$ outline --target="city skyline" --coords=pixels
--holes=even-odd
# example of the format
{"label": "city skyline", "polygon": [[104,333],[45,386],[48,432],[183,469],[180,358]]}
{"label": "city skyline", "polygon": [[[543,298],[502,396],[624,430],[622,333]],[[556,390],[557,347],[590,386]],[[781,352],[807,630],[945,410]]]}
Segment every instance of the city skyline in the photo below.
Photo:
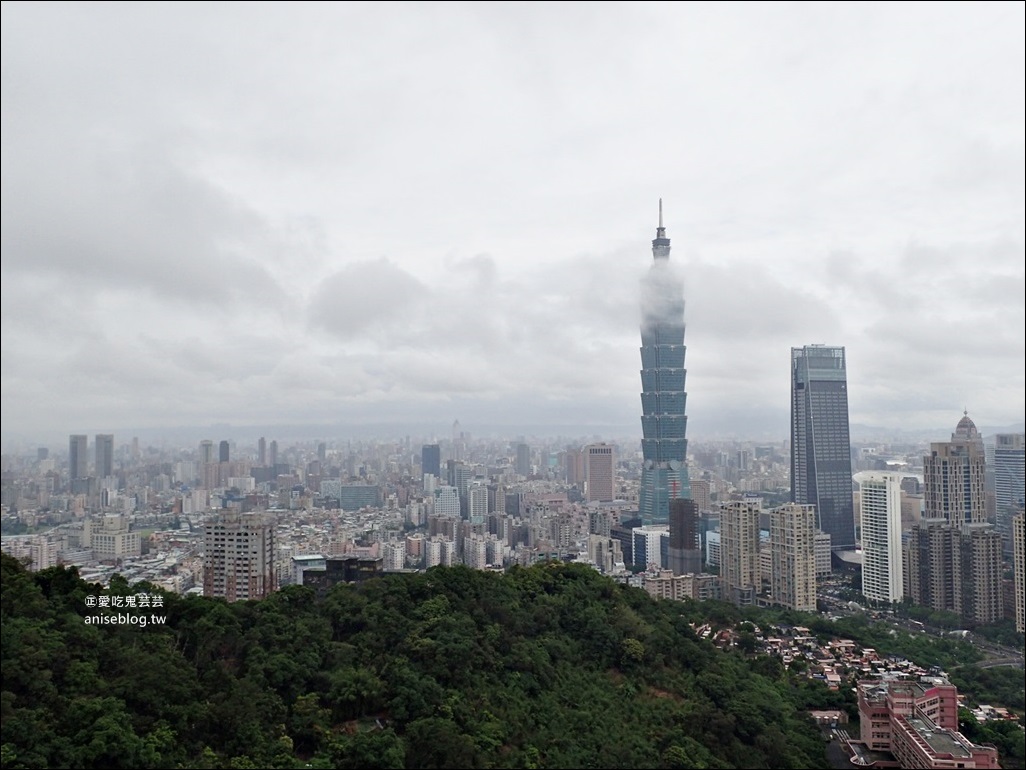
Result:
{"label": "city skyline", "polygon": [[654,202],[664,197],[687,302],[689,436],[787,436],[788,382],[781,368],[791,346],[820,342],[847,348],[852,425],[935,431],[965,407],[979,426],[1018,427],[1024,409],[1023,7],[1019,5],[749,7],[641,4],[619,6],[404,7],[357,5],[143,7],[3,4],[2,389],[2,442],[66,445],[68,434],[125,434],[200,426],[324,426],[376,424],[555,425],[637,428],[637,310]]}

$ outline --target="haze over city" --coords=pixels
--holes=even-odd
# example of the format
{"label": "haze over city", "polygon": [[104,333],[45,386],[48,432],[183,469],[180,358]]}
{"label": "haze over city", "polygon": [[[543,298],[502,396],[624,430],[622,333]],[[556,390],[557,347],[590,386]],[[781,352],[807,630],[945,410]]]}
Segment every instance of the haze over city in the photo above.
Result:
{"label": "haze over city", "polygon": [[649,265],[660,197],[685,298],[688,436],[787,436],[790,347],[816,343],[845,346],[852,425],[949,433],[964,407],[981,428],[1022,425],[1024,410],[1024,11],[1022,3],[920,5],[490,4],[84,5],[5,3],[2,7],[2,443],[64,440],[75,432],[168,431],[194,426],[315,426],[402,425],[551,426],[639,431],[639,285]]}

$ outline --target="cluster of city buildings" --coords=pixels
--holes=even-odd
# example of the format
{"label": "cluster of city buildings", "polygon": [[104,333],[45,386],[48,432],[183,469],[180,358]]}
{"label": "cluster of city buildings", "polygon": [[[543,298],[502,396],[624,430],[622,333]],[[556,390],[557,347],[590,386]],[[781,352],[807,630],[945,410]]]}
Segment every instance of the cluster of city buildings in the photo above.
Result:
{"label": "cluster of city buildings", "polygon": [[967,625],[988,624],[1011,614],[1023,630],[1023,434],[1000,434],[985,441],[966,414],[949,441],[918,447],[852,446],[848,420],[847,366],[844,347],[813,345],[791,348],[791,424],[788,439],[778,445],[689,446],[687,436],[683,288],[669,265],[670,246],[660,208],[652,264],[642,286],[641,371],[642,439],[638,451],[616,441],[473,441],[455,422],[450,440],[410,441],[281,446],[261,436],[254,444],[207,440],[190,450],[142,449],[137,439],[120,448],[105,434],[70,436],[66,461],[41,447],[34,459],[5,456],[2,481],[3,548],[39,568],[67,562],[102,581],[116,570],[176,590],[237,599],[258,598],[285,585],[316,580],[318,571],[350,575],[331,561],[365,560],[358,574],[458,564],[489,570],[551,558],[588,562],[604,573],[634,581],[659,597],[706,598],[816,610],[819,581],[839,568],[859,570],[863,594],[871,601],[894,603],[904,600],[960,614]]}

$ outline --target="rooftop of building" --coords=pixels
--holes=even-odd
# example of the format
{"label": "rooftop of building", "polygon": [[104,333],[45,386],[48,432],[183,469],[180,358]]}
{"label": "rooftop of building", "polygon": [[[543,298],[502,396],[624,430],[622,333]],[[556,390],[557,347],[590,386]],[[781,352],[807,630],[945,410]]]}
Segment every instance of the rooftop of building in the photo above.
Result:
{"label": "rooftop of building", "polygon": [[927,745],[932,753],[938,755],[949,755],[955,758],[970,758],[972,753],[958,734],[938,727],[928,719],[920,717],[899,718],[905,721],[914,731],[917,738]]}
{"label": "rooftop of building", "polygon": [[979,432],[973,420],[969,418],[966,410],[957,425],[952,439],[976,439],[980,438]]}
{"label": "rooftop of building", "polygon": [[939,686],[946,686],[950,684],[944,676],[921,676],[917,679],[909,679],[905,674],[894,672],[886,672],[878,679],[859,682],[859,687],[867,701],[874,702],[882,701],[890,692],[901,691],[909,692],[916,698],[923,697],[929,689]]}

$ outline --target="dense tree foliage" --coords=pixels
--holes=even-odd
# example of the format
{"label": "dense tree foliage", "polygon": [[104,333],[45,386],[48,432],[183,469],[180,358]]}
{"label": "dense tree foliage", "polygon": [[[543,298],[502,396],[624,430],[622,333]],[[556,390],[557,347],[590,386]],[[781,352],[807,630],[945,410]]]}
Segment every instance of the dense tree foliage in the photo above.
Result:
{"label": "dense tree foliage", "polygon": [[1002,706],[1017,712],[1020,716],[1026,713],[1026,686],[1021,668],[1011,666],[988,668],[981,668],[973,666],[964,666],[953,670],[950,675],[950,680],[961,692],[973,694],[973,703]]}
{"label": "dense tree foliage", "polygon": [[992,745],[998,749],[1002,767],[1007,768],[1022,768],[1026,759],[1026,740],[1022,726],[1013,721],[1003,720],[990,720],[980,723],[970,710],[960,709],[959,714],[960,731],[974,743]]}
{"label": "dense tree foliage", "polygon": [[1026,646],[1026,635],[1016,630],[1014,619],[1009,618],[988,626],[979,626],[974,629],[974,633],[992,642],[1021,650]]}
{"label": "dense tree foliage", "polygon": [[[14,559],[2,557],[2,746],[4,767],[337,767],[341,768],[534,767],[800,768],[825,766],[822,740],[803,710],[818,705],[826,690],[785,670],[777,661],[721,651],[695,636],[689,623],[703,618],[699,605],[656,601],[580,565],[549,564],[497,574],[457,567],[385,576],[354,586],[340,586],[320,601],[305,587],[290,587],[261,602],[228,603],[200,597],[165,596],[166,624],[88,625],[83,617],[119,611],[86,607],[86,596],[100,591],[63,567],[30,574]],[[112,593],[159,592],[150,585],[129,586],[118,580]]]}

